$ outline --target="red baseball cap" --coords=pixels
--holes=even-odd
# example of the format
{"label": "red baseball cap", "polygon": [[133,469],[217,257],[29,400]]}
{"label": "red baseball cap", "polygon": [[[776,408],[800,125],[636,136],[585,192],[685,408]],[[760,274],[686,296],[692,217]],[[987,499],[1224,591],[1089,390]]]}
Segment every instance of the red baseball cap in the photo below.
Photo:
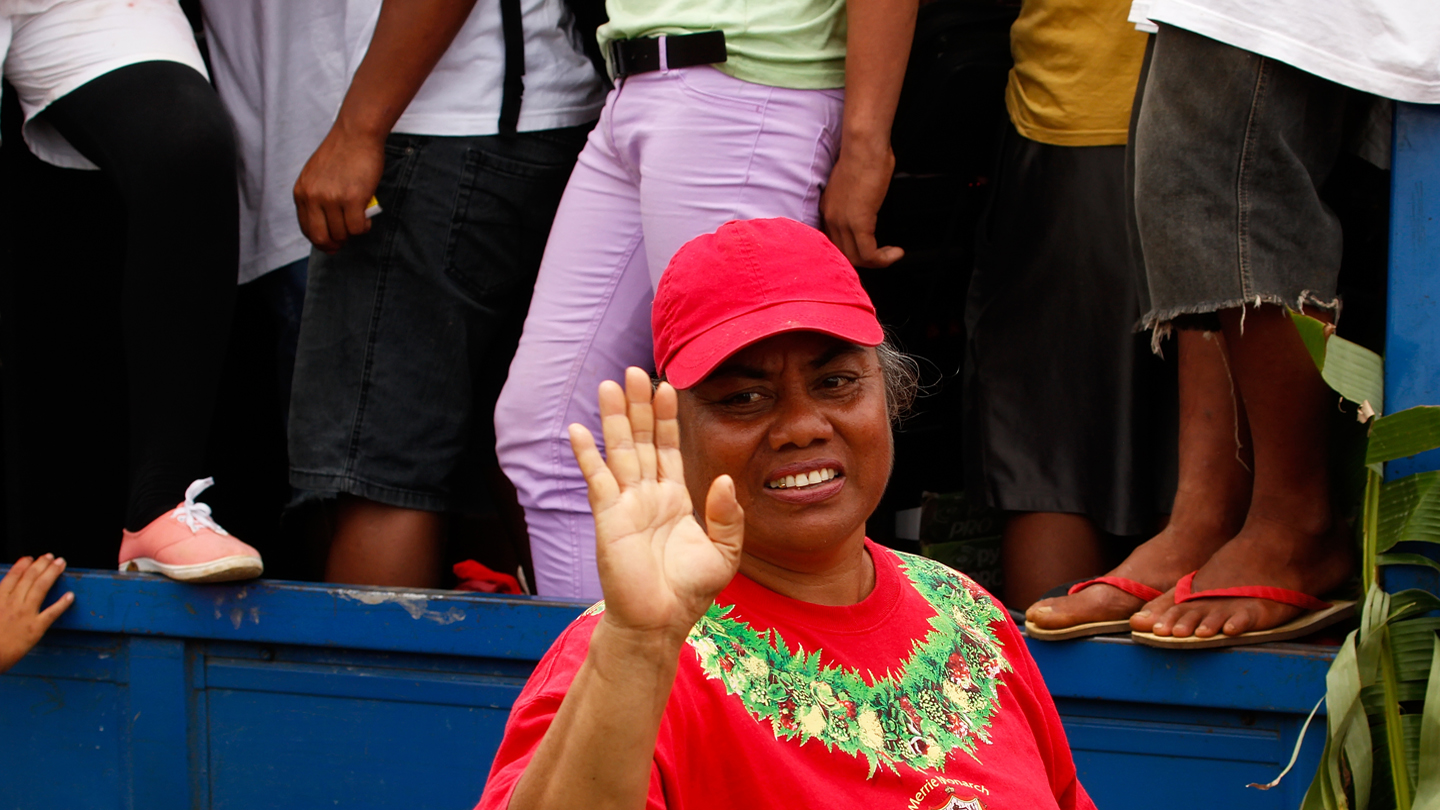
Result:
{"label": "red baseball cap", "polygon": [[791,331],[816,331],[864,346],[876,346],[885,339],[873,305],[850,262],[822,233],[795,220],[778,218],[731,221],[686,243],[671,259],[659,283],[651,311],[656,370],[678,389],[689,388],[707,377],[721,362],[739,350],[768,337]]}

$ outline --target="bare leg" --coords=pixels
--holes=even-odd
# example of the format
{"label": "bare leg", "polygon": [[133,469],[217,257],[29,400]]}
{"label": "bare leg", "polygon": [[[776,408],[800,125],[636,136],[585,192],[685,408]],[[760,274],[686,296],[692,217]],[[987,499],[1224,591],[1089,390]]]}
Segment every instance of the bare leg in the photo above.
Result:
{"label": "bare leg", "polygon": [[[1254,445],[1254,488],[1243,529],[1200,568],[1193,584],[1196,590],[1247,585],[1272,585],[1318,596],[1344,583],[1354,566],[1345,529],[1334,521],[1330,499],[1326,410],[1335,398],[1321,378],[1284,308],[1270,304],[1245,310],[1242,334],[1240,308],[1220,312],[1236,384],[1244,403]],[[1146,611],[1132,618],[1132,628],[1160,635],[1210,637],[1222,631],[1230,635],[1277,626],[1300,615],[1302,609],[1254,598],[1205,599],[1176,606],[1168,593],[1146,606]]]}
{"label": "bare leg", "polygon": [[359,498],[343,497],[337,509],[335,533],[331,545],[325,572],[325,581],[352,584],[431,588],[439,586],[439,571],[444,522],[440,513],[394,507]]}
{"label": "bare leg", "polygon": [[[1224,339],[1220,334],[1181,329],[1178,333],[1179,401],[1180,405],[1178,486],[1172,514],[1164,529],[1129,555],[1112,573],[1165,591],[1185,574],[1195,570],[1240,529],[1249,503],[1251,484],[1244,410],[1233,393]],[[1074,595],[1045,600],[1027,609],[1027,619],[1042,628],[1059,629],[1082,623],[1128,618],[1143,606],[1143,601],[1108,585],[1095,585]]]}
{"label": "bare leg", "polygon": [[1092,520],[1081,514],[1043,512],[1018,512],[1010,514],[1005,525],[1002,543],[1002,562],[1004,574],[1004,604],[1016,607],[1029,606],[1048,590],[1060,584],[1077,579],[1094,577],[1105,570],[1105,550],[1100,533]]}

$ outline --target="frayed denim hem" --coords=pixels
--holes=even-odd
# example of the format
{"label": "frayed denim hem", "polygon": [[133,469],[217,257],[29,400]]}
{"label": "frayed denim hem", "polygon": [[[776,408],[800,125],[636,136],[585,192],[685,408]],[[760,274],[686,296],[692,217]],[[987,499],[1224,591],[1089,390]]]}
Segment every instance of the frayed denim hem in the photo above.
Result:
{"label": "frayed denim hem", "polygon": [[1309,290],[1304,290],[1292,301],[1281,296],[1258,294],[1248,298],[1227,300],[1213,303],[1204,303],[1147,312],[1136,324],[1135,332],[1151,331],[1150,348],[1155,355],[1163,357],[1162,342],[1174,333],[1174,321],[1184,316],[1212,314],[1228,309],[1242,308],[1241,327],[1242,334],[1244,326],[1244,308],[1260,306],[1267,303],[1285,307],[1289,311],[1302,311],[1307,307],[1333,312],[1337,324],[1342,310],[1342,299],[1338,296],[1326,301]]}

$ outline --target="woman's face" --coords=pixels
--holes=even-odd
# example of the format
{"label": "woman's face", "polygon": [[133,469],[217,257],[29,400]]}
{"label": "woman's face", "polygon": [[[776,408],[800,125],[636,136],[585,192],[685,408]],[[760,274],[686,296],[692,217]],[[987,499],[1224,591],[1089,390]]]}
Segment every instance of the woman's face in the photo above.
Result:
{"label": "woman's face", "polygon": [[694,503],[703,504],[711,481],[720,474],[731,474],[746,519],[745,552],[787,567],[802,569],[808,555],[863,538],[865,521],[879,503],[891,471],[893,447],[883,379],[875,350],[812,332],[793,332],[766,339],[731,356],[701,383],[679,393],[679,420],[687,483]]}

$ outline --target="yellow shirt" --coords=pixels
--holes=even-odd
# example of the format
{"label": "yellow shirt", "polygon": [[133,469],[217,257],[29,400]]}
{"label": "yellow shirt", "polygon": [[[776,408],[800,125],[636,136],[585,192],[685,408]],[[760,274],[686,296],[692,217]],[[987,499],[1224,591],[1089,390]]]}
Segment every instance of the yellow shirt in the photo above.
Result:
{"label": "yellow shirt", "polygon": [[1006,88],[1006,103],[1010,118],[1020,135],[1035,141],[1060,146],[1122,145],[1126,142],[1130,113],[1147,37],[1127,21],[1131,0],[1024,0],[1021,13],[1011,29],[1011,46],[1014,63]]}

